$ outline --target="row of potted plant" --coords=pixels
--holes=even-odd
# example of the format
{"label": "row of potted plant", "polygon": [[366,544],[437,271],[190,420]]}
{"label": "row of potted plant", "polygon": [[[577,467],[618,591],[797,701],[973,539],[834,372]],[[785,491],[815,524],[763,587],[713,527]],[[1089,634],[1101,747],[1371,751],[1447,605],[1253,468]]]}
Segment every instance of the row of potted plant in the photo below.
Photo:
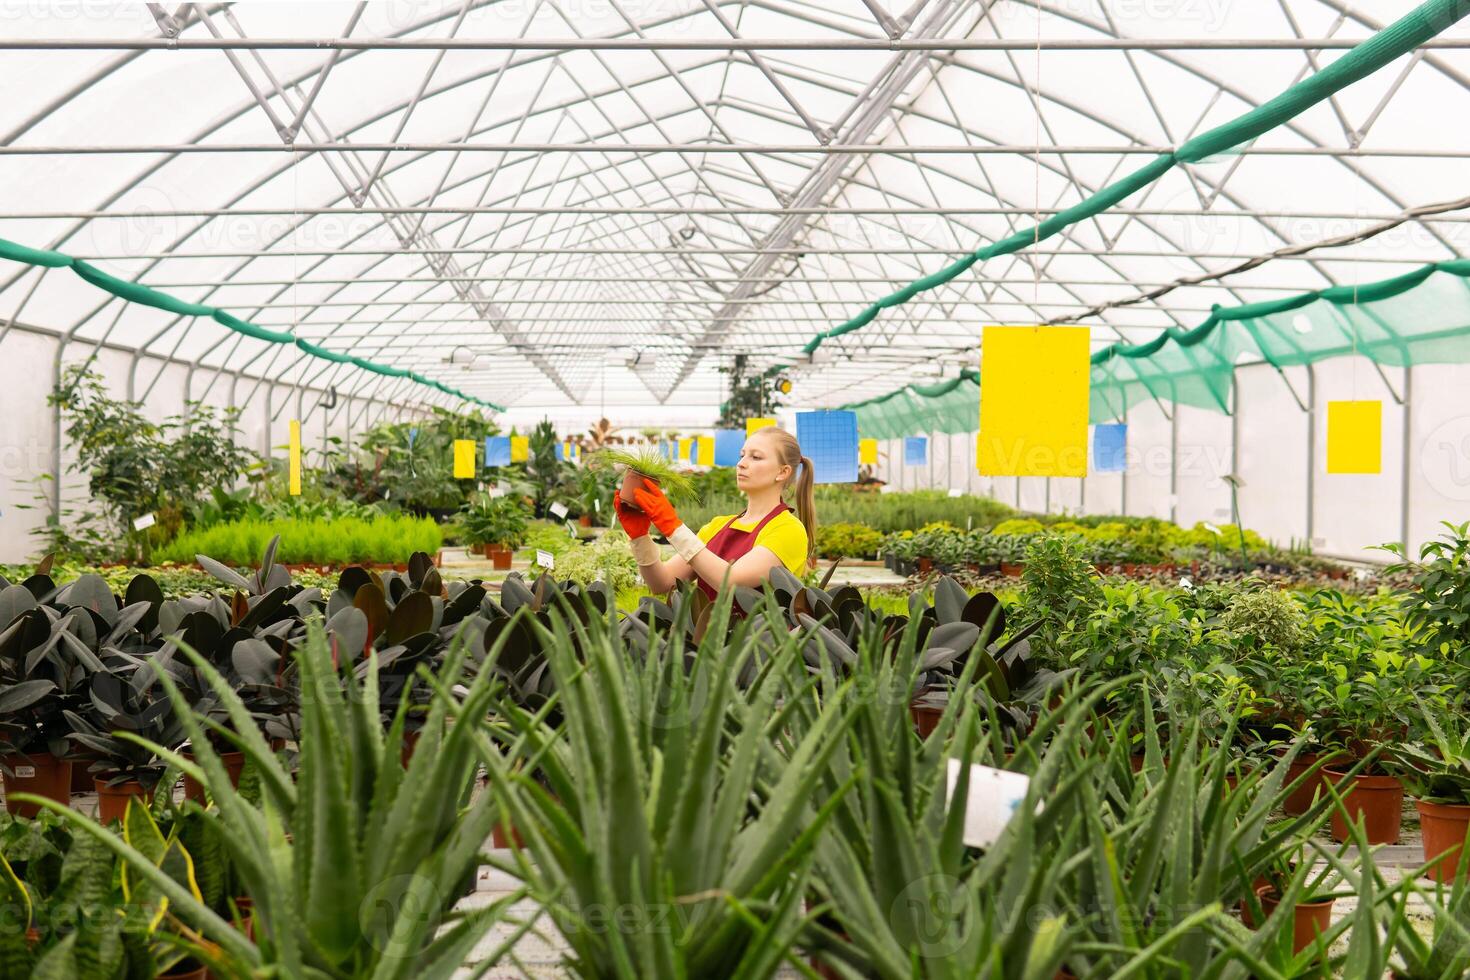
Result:
{"label": "row of potted plant", "polygon": [[1336,564],[1317,557],[1274,547],[1250,530],[1200,523],[1188,530],[1158,519],[1053,519],[1017,518],[1004,521],[989,529],[964,529],[944,521],[886,535],[881,544],[885,562],[891,570],[907,575],[927,573],[932,567],[944,572],[961,570],[1018,575],[1031,542],[1044,535],[1063,535],[1078,539],[1085,558],[1101,571],[1126,574],[1151,573],[1172,574],[1183,568],[1199,575],[1202,567],[1227,572],[1246,567],[1346,577],[1346,571]]}
{"label": "row of potted plant", "polygon": [[1332,785],[1344,798],[1345,810],[1331,822],[1335,839],[1347,839],[1350,821],[1363,818],[1372,844],[1397,843],[1406,788],[1415,798],[1425,830],[1426,860],[1462,840],[1470,821],[1470,732],[1464,721],[1470,689],[1470,661],[1464,654],[1457,606],[1442,619],[1420,613],[1466,577],[1454,555],[1470,547],[1463,526],[1426,548],[1421,561],[1394,570],[1414,578],[1406,592],[1354,597],[1328,588],[1300,596],[1266,586],[1204,586],[1167,592],[1130,586],[1107,586],[1096,579],[1077,543],[1058,538],[1029,552],[1021,601],[1045,621],[1035,640],[1040,662],[1106,679],[1143,670],[1146,683],[1112,696],[1114,709],[1124,711],[1148,690],[1176,716],[1202,718],[1206,734],[1243,772],[1270,766],[1287,743],[1303,742],[1302,768],[1320,760],[1319,773],[1303,790],[1305,798]]}

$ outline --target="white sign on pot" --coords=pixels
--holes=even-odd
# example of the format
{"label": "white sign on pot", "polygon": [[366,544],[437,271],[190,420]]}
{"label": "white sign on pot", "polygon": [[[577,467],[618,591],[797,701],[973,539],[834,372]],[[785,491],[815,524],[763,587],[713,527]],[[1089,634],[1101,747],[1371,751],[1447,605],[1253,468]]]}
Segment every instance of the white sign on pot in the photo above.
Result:
{"label": "white sign on pot", "polygon": [[149,513],[136,518],[133,522],[133,528],[137,531],[142,531],[155,525],[156,519],[154,513]]}
{"label": "white sign on pot", "polygon": [[566,506],[559,502],[554,502],[549,508],[549,513],[555,518],[559,520],[567,518],[568,510]]}
{"label": "white sign on pot", "polygon": [[[971,763],[969,767],[969,783],[962,839],[967,846],[985,848],[995,843],[1026,796],[1030,780],[1028,775]],[[949,758],[947,762],[947,799],[953,799],[963,763],[959,759]]]}
{"label": "white sign on pot", "polygon": [[554,555],[548,551],[538,549],[536,552],[536,564],[549,570],[554,568]]}

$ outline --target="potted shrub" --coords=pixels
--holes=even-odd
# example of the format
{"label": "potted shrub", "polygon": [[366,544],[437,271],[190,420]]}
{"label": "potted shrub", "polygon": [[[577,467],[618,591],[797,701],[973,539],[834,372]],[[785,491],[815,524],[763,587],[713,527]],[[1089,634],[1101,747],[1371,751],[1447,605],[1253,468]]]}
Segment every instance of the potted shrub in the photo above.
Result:
{"label": "potted shrub", "polygon": [[90,767],[98,796],[99,821],[104,824],[123,817],[130,796],[148,797],[162,776],[166,767],[153,751],[133,739],[142,738],[175,748],[185,740],[184,730],[168,699],[150,682],[140,690],[133,688],[134,672],[144,667],[146,662],[124,655],[109,657],[105,669],[92,676],[90,702],[83,711],[65,711],[73,730],[67,737],[94,753],[95,760]]}
{"label": "potted shrub", "polygon": [[496,569],[509,569],[514,550],[519,547],[524,539],[529,516],[520,501],[508,495],[495,498],[483,492],[476,495],[459,514],[459,521],[464,530],[465,539],[472,549],[478,548],[490,559]]}
{"label": "potted shrub", "polygon": [[1425,862],[1436,860],[1427,873],[1438,882],[1452,882],[1461,863],[1470,829],[1470,726],[1457,719],[1454,711],[1441,713],[1441,706],[1421,703],[1430,735],[1428,740],[1398,747],[1394,754],[1400,764],[1399,773],[1415,798],[1415,805],[1420,815]]}
{"label": "potted shrub", "polygon": [[1270,859],[1266,869],[1254,888],[1254,903],[1248,898],[1241,902],[1242,920],[1252,928],[1274,915],[1286,898],[1294,896],[1292,915],[1292,953],[1299,953],[1317,943],[1319,936],[1328,933],[1331,926],[1331,916],[1336,897],[1333,880],[1339,876],[1332,863],[1317,864],[1313,855],[1308,855],[1304,846],[1293,849],[1277,851]]}
{"label": "potted shrub", "polygon": [[596,469],[584,466],[577,473],[578,502],[580,507],[579,524],[584,527],[593,526],[601,509],[601,501],[607,496],[602,476]]}

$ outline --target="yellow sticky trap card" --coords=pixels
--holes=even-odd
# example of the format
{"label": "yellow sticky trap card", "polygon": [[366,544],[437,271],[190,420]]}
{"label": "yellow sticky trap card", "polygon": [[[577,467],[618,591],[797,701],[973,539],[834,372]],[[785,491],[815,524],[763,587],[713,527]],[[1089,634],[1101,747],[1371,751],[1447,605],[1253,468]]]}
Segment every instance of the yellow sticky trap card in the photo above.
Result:
{"label": "yellow sticky trap card", "polygon": [[301,425],[299,420],[293,419],[289,421],[288,468],[288,493],[292,496],[300,496],[302,492],[302,456]]}
{"label": "yellow sticky trap card", "polygon": [[776,419],[763,417],[753,417],[747,419],[746,426],[746,432],[747,438],[756,431],[766,427],[771,427],[776,425]]}
{"label": "yellow sticky trap card", "polygon": [[871,438],[859,439],[859,463],[863,465],[876,465],[878,461],[878,440]]}
{"label": "yellow sticky trap card", "polygon": [[1085,327],[986,326],[982,338],[980,426],[977,466],[982,474],[997,476],[1079,477],[1086,476],[1090,372],[1090,331]]}
{"label": "yellow sticky trap card", "polygon": [[1327,405],[1327,473],[1332,474],[1377,474],[1382,472],[1382,401],[1329,401]]}
{"label": "yellow sticky trap card", "polygon": [[455,479],[472,479],[475,475],[476,440],[456,439],[454,443],[453,474]]}
{"label": "yellow sticky trap card", "polygon": [[697,444],[697,464],[704,466],[713,466],[715,461],[714,440],[712,437],[698,437]]}
{"label": "yellow sticky trap card", "polygon": [[510,444],[511,462],[526,462],[529,457],[529,441],[528,437],[522,436],[510,436]]}
{"label": "yellow sticky trap card", "polygon": [[688,460],[691,441],[689,438],[681,438],[677,440],[676,451],[676,459],[681,460]]}

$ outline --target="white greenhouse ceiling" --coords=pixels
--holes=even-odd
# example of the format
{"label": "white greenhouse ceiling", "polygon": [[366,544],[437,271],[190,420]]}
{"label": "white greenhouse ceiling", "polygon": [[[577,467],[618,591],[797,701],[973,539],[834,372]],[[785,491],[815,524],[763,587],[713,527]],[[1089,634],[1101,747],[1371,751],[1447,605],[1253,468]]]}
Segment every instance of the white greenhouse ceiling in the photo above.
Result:
{"label": "white greenhouse ceiling", "polygon": [[[1404,213],[1470,195],[1470,27],[1464,22],[1226,157],[1175,168],[1144,190],[1028,250],[989,261],[823,345],[814,365],[801,348],[883,295],[1072,205],[1190,138],[1239,116],[1328,65],[1409,9],[1403,2],[1322,0],[817,0],[522,0],[466,3],[0,4],[0,239],[81,258],[107,273],[339,353],[406,370],[511,410],[571,405],[638,409],[720,402],[726,365],[743,353],[757,369],[785,366],[803,405],[841,404],[972,366],[984,323],[1080,322],[1091,326],[1095,348],[1199,323],[1215,304],[1228,306],[1387,277],[1467,253],[1465,205],[1401,220]],[[65,270],[0,261],[0,341],[14,323],[62,334],[83,353],[100,342],[356,394],[414,384],[243,335],[211,320],[121,301]],[[1248,270],[1141,298],[1141,294],[1284,249],[1316,244]],[[423,387],[423,399],[454,405],[454,396]]]}

